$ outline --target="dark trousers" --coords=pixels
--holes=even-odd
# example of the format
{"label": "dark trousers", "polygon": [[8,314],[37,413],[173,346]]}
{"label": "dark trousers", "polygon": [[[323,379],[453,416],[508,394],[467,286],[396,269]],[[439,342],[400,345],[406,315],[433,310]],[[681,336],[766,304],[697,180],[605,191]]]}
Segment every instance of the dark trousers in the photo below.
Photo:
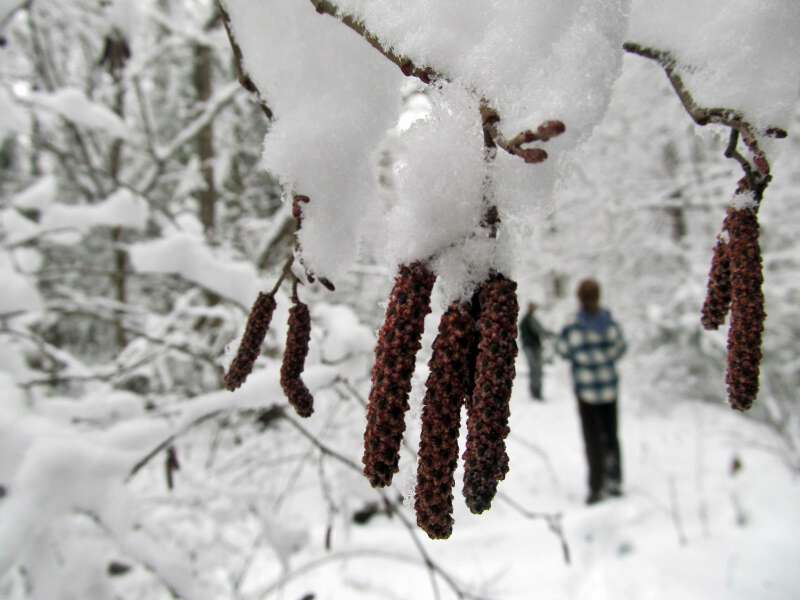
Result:
{"label": "dark trousers", "polygon": [[529,366],[529,389],[532,396],[537,399],[542,399],[542,379],[543,371],[541,346],[533,348],[528,346],[522,346]]}
{"label": "dark trousers", "polygon": [[619,491],[622,481],[622,474],[621,455],[617,432],[617,402],[598,404],[590,404],[579,399],[578,403],[586,454],[589,470],[589,484],[590,492],[595,494],[611,490]]}

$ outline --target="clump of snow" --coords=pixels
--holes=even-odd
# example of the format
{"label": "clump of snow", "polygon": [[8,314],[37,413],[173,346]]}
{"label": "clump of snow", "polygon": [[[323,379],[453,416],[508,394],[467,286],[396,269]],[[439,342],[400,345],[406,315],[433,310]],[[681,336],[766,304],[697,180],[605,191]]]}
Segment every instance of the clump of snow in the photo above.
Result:
{"label": "clump of snow", "polygon": [[[101,451],[91,443],[82,441],[77,436],[54,432],[49,435],[35,436],[9,483],[10,494],[0,506],[0,537],[3,541],[0,551],[0,573],[4,573],[17,559],[26,546],[56,517],[76,509],[102,511],[109,502],[116,486],[120,484],[129,464],[129,458],[121,453],[115,453],[106,448]],[[3,422],[2,429],[4,437],[7,429],[21,426],[20,422]]]}
{"label": "clump of snow", "polygon": [[754,209],[758,207],[758,203],[754,195],[751,191],[744,191],[742,192],[738,192],[733,195],[730,202],[730,206],[735,209]]}
{"label": "clump of snow", "polygon": [[628,0],[615,0],[597,3],[592,0],[574,0],[555,2],[551,0],[518,0],[486,3],[480,0],[411,0],[401,6],[388,0],[342,0],[337,3],[343,11],[361,18],[384,43],[419,65],[429,66],[485,98],[501,113],[501,128],[512,135],[550,119],[560,119],[569,125],[564,140],[577,141],[587,134],[603,115],[610,95],[610,86],[618,75],[629,7]]}
{"label": "clump of snow", "polygon": [[[4,88],[0,88],[0,137],[11,134],[23,133],[27,126],[26,113],[14,100],[12,95]],[[0,8],[0,23],[2,20],[2,11]]]}
{"label": "clump of snow", "polygon": [[182,277],[235,302],[249,309],[260,291],[268,289],[267,282],[260,279],[257,271],[252,264],[220,256],[210,249],[205,241],[201,236],[184,233],[175,233],[159,239],[132,245],[129,249],[129,255],[132,267],[139,272],[174,274]]}
{"label": "clump of snow", "polygon": [[325,303],[316,303],[313,307],[313,319],[315,323],[323,333],[321,344],[321,357],[324,362],[337,363],[355,355],[363,353],[371,354],[375,341],[374,336],[369,328],[360,322],[358,318],[351,308],[343,305],[333,305]]}
{"label": "clump of snow", "polygon": [[28,187],[14,195],[11,199],[11,204],[17,208],[42,211],[48,207],[54,202],[58,192],[57,178],[53,175],[46,175],[41,177]]}
{"label": "clump of snow", "polygon": [[312,270],[335,280],[355,260],[363,220],[378,192],[372,172],[372,153],[387,129],[395,123],[399,106],[399,88],[403,79],[399,71],[366,43],[333,19],[320,17],[309,2],[253,2],[237,0],[226,2],[235,34],[244,54],[246,68],[277,117],[265,140],[263,165],[278,175],[286,187],[296,193],[310,196],[311,202],[303,207],[304,221],[300,236],[306,262]]}
{"label": "clump of snow", "polygon": [[724,107],[740,111],[760,129],[789,126],[793,108],[800,94],[800,35],[800,4],[794,0],[772,0],[768,2],[753,2],[746,0],[732,0],[723,6],[713,0],[701,0],[689,3],[662,2],[658,3],[637,0],[633,5],[629,37],[631,41],[671,52],[677,62],[677,70],[698,103],[706,107]]}
{"label": "clump of snow", "polygon": [[50,398],[41,404],[41,413],[67,422],[74,420],[85,420],[100,423],[132,418],[143,413],[144,407],[144,398],[127,391],[108,389],[102,389],[79,400],[69,399]]}
{"label": "clump of snow", "polygon": [[0,253],[0,279],[3,283],[3,292],[0,296],[0,314],[10,314],[20,312],[33,312],[40,311],[44,305],[43,301],[34,284],[14,269],[9,257],[6,253]]}
{"label": "clump of snow", "polygon": [[116,114],[105,106],[91,100],[79,89],[68,87],[64,87],[50,93],[40,92],[30,92],[24,99],[33,105],[54,113],[78,125],[94,130],[103,132],[115,138],[130,138],[130,132],[124,121]]}
{"label": "clump of snow", "polygon": [[459,242],[452,245],[438,254],[432,264],[435,271],[440,274],[436,284],[436,295],[440,307],[444,307],[456,300],[469,300],[469,296],[476,287],[487,278],[491,269],[497,267],[497,242],[484,236],[475,236],[466,238]]}
{"label": "clump of snow", "polygon": [[[220,411],[256,408],[265,408],[276,402],[280,403],[285,402],[285,396],[280,387],[280,365],[270,361],[266,368],[254,370],[241,387],[232,392],[222,390],[198,396],[177,406],[179,417],[176,431],[180,431],[189,426],[199,418]],[[331,385],[339,377],[337,368],[324,365],[311,365],[303,372],[303,380],[312,393]]]}
{"label": "clump of snow", "polygon": [[145,3],[133,0],[113,0],[105,10],[105,16],[111,26],[124,34],[126,38],[131,39],[141,18],[141,8]]}
{"label": "clump of snow", "polygon": [[0,212],[0,229],[3,233],[4,242],[9,245],[13,245],[21,243],[38,235],[40,228],[36,222],[24,216],[14,209],[7,209]]}
{"label": "clump of snow", "polygon": [[385,244],[388,264],[399,264],[428,259],[447,246],[458,243],[477,229],[485,211],[483,200],[483,182],[486,175],[482,132],[477,99],[457,85],[448,85],[431,93],[432,111],[426,118],[416,121],[401,137],[401,146],[393,168],[394,180],[397,192],[395,200],[385,213],[385,224],[371,236],[373,244]]}
{"label": "clump of snow", "polygon": [[124,188],[120,188],[105,200],[93,205],[74,205],[52,204],[43,212],[41,224],[44,229],[57,229],[66,228],[84,231],[96,226],[117,226],[131,228],[141,231],[145,228],[149,214],[149,208],[145,200]]}
{"label": "clump of snow", "polygon": [[[330,16],[316,14],[309,3],[246,3],[241,0],[229,3],[235,33],[244,53],[245,65],[278,118],[265,140],[264,165],[284,178],[296,192],[311,195],[311,203],[304,207],[304,222],[300,237],[308,264],[324,273],[339,273],[352,263],[359,241],[391,265],[427,259],[440,276],[447,276],[445,298],[467,294],[477,278],[495,266],[496,252],[469,239],[485,235],[478,226],[486,211],[483,186],[486,176],[479,104],[483,98],[501,113],[500,127],[508,138],[553,118],[567,122],[567,133],[548,143],[548,151],[558,154],[585,138],[603,115],[620,68],[628,8],[627,0],[598,3],[587,0],[496,3],[414,0],[401,6],[388,1],[341,0],[341,11],[359,18],[388,46],[419,64],[432,67],[453,82],[429,89],[430,114],[407,128],[393,148],[392,192],[376,191],[371,167],[383,133],[396,113],[399,70],[356,34]],[[552,187],[553,173],[542,175],[542,168],[516,158],[501,167],[512,183],[498,200],[510,222],[531,217],[531,206],[546,196]],[[499,244],[513,246],[508,238]]]}

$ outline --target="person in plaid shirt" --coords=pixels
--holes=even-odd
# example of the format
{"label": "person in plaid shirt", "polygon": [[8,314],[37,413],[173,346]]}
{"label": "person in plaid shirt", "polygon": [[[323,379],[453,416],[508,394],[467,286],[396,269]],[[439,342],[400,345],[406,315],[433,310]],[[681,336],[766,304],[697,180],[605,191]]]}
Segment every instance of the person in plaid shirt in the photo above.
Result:
{"label": "person in plaid shirt", "polygon": [[618,496],[622,494],[622,479],[621,456],[617,431],[618,376],[615,364],[626,351],[626,343],[621,329],[608,311],[600,307],[600,286],[594,279],[585,279],[578,285],[577,293],[580,309],[574,321],[563,327],[556,343],[556,350],[559,355],[570,361],[575,392],[577,398],[589,471],[589,494],[586,504],[593,504],[608,496]]}

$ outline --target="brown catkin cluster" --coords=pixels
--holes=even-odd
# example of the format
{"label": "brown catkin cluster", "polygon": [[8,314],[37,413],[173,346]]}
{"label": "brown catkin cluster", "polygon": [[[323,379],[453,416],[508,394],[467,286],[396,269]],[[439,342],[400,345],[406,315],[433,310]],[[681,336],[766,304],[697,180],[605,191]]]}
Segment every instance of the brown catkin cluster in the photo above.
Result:
{"label": "brown catkin cluster", "polygon": [[364,437],[365,445],[363,459],[364,473],[374,487],[389,486],[398,468],[400,447],[405,427],[404,416],[409,407],[408,400],[417,352],[420,348],[425,316],[430,312],[430,299],[435,276],[424,264],[417,262],[408,265],[402,265],[396,277],[387,308],[384,323],[380,331],[375,353],[375,362],[372,372],[372,386],[369,397],[367,412],[367,425]]}
{"label": "brown catkin cluster", "polygon": [[759,382],[759,367],[762,356],[761,343],[766,314],[764,307],[762,263],[759,241],[759,227],[755,211],[748,208],[730,210],[726,222],[730,238],[729,245],[731,289],[731,322],[728,337],[728,367],[726,375],[729,402],[733,408],[742,411],[750,408],[758,392]]}
{"label": "brown catkin cluster", "polygon": [[293,304],[289,311],[288,327],[285,351],[282,362],[280,383],[285,394],[299,416],[308,418],[313,412],[313,397],[301,378],[308,352],[311,328],[310,316],[308,306],[294,297]]}
{"label": "brown catkin cluster", "polygon": [[482,284],[479,294],[480,312],[478,323],[479,341],[475,369],[474,388],[468,406],[467,433],[466,449],[464,453],[465,470],[463,491],[466,503],[472,512],[477,514],[489,509],[496,493],[497,483],[504,478],[508,470],[508,457],[506,453],[505,440],[509,432],[508,422],[510,413],[509,404],[515,372],[517,321],[519,309],[516,294],[516,283],[501,274],[496,274]]}
{"label": "brown catkin cluster", "polygon": [[260,353],[261,346],[268,330],[276,304],[273,294],[259,294],[252,308],[236,355],[224,377],[224,384],[228,390],[233,391],[242,385],[253,369],[254,364]]}
{"label": "brown catkin cluster", "polygon": [[422,421],[415,500],[417,523],[432,539],[443,539],[449,537],[452,531],[453,489],[455,483],[454,474],[458,459],[458,442],[461,408],[469,383],[469,363],[476,327],[468,306],[457,303],[450,306],[440,320],[438,333],[433,345],[433,352],[429,364],[430,373],[426,385],[426,392],[423,402]]}
{"label": "brown catkin cluster", "polygon": [[[722,325],[730,308],[731,294],[729,243],[720,236],[714,249],[708,278],[707,291],[701,314],[701,323],[706,330],[716,330]],[[725,228],[728,222],[727,217],[723,228]],[[727,236],[727,231],[722,234]]]}

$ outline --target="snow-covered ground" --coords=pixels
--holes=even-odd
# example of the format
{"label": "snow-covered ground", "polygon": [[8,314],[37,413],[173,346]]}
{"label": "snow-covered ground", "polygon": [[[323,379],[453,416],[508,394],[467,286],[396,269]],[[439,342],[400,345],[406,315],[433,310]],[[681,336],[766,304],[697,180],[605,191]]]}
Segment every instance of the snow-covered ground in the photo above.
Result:
{"label": "snow-covered ground", "polygon": [[[620,431],[623,444],[626,496],[586,508],[585,469],[577,414],[564,366],[550,367],[545,389],[547,403],[534,403],[527,398],[524,367],[514,390],[510,444],[511,470],[499,493],[535,512],[561,512],[572,563],[566,565],[560,544],[542,520],[527,519],[499,497],[489,512],[477,517],[470,514],[456,495],[456,522],[451,540],[423,543],[434,560],[477,597],[508,600],[527,599],[731,599],[790,600],[800,591],[800,542],[796,536],[800,522],[800,481],[769,448],[775,435],[723,406],[634,395],[636,372],[630,367],[623,382]],[[335,538],[329,561],[307,572],[301,566],[316,564],[319,553],[302,553],[291,558],[292,570],[302,570],[274,597],[297,598],[312,592],[316,600],[347,598],[434,598],[428,574],[396,519],[378,515],[365,527],[354,526],[346,542]],[[445,582],[439,581],[442,598],[455,597]],[[407,557],[415,564],[403,563],[394,556]],[[312,538],[324,536],[323,530],[312,533]]]}

